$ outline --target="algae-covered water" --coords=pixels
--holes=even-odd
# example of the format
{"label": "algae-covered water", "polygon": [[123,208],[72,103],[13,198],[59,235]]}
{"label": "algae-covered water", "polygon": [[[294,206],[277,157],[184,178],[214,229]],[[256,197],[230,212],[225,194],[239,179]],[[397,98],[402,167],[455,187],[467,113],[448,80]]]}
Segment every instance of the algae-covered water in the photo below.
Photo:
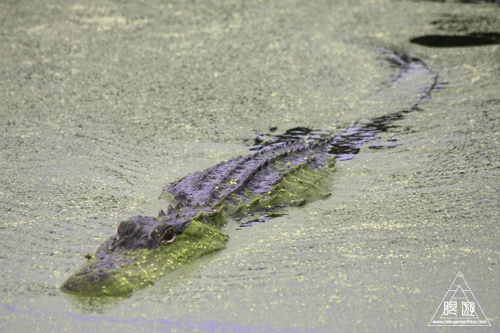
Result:
{"label": "algae-covered water", "polygon": [[[167,330],[236,331],[304,330],[321,331],[420,331],[441,329],[427,326],[458,272],[462,273],[491,326],[476,329],[499,330],[500,296],[499,187],[500,44],[462,47],[432,47],[409,42],[423,36],[486,36],[494,40],[500,32],[500,6],[495,3],[466,3],[450,1],[214,1],[47,1],[5,1],[0,4],[0,237],[0,330],[5,331],[97,331]],[[286,215],[244,229],[231,221],[224,231],[231,236],[226,248],[169,274],[126,298],[92,299],[63,294],[58,287],[114,232],[119,221],[135,214],[154,215],[167,204],[157,199],[166,183],[248,152],[255,134],[280,133],[299,127],[334,131],[409,107],[429,81],[430,75],[403,75],[380,48],[398,51],[423,60],[438,79],[438,89],[379,138],[377,148],[402,144],[391,149],[371,149],[366,144],[353,160],[339,162],[329,198],[286,211]]]}

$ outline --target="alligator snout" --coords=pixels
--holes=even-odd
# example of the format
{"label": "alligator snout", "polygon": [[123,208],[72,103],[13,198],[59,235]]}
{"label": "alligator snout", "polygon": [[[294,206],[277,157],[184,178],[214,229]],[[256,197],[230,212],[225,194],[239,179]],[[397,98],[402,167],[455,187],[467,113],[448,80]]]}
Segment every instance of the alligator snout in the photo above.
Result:
{"label": "alligator snout", "polygon": [[[135,232],[143,230],[136,225],[132,228],[130,223],[126,223],[120,227],[121,237],[117,235],[113,236],[99,248],[95,255],[88,257],[89,261],[74,274],[65,281],[61,287],[62,291],[84,296],[123,296],[142,286],[150,284],[165,271],[173,270],[205,254],[216,251],[224,247],[228,237],[218,229],[212,227],[194,219],[189,221],[182,220],[174,224],[166,223],[162,220],[158,220],[148,230],[153,232],[150,236],[141,232],[135,234]],[[133,250],[112,246],[119,241],[126,242],[135,238],[128,238],[129,233],[123,233],[122,227],[130,228],[130,232],[136,236],[145,235],[146,239],[150,238],[162,246],[151,248],[142,246]],[[152,219],[141,217],[143,221]]]}
{"label": "alligator snout", "polygon": [[83,267],[80,271],[70,277],[61,287],[64,291],[72,293],[90,295],[100,295],[108,288],[116,284],[116,277],[109,273],[103,270],[97,269],[88,265]]}

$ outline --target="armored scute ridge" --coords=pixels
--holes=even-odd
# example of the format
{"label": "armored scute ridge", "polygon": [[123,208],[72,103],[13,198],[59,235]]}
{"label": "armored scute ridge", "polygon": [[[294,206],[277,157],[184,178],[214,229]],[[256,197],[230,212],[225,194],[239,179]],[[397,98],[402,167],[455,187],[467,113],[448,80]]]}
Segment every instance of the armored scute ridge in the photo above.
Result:
{"label": "armored scute ridge", "polygon": [[165,187],[162,194],[170,203],[166,214],[162,209],[158,217],[134,216],[120,223],[116,234],[108,239],[79,271],[70,277],[61,287],[63,291],[85,295],[123,295],[143,286],[153,283],[155,279],[168,271],[173,270],[205,254],[224,248],[228,238],[221,230],[228,217],[243,217],[253,213],[268,212],[288,206],[298,206],[329,195],[330,184],[329,177],[335,169],[333,155],[328,152],[330,139],[312,144],[302,141],[290,143],[282,143],[264,149],[255,154],[237,158],[219,164],[204,171],[188,175],[184,178]]}
{"label": "armored scute ridge", "polygon": [[[205,212],[215,209],[225,204],[231,216],[246,212],[245,206],[259,207],[261,210],[273,208],[277,206],[286,206],[296,204],[307,197],[313,196],[312,192],[300,199],[298,192],[294,198],[287,200],[275,198],[278,190],[284,190],[286,178],[301,175],[306,178],[298,182],[303,184],[314,181],[306,179],[308,174],[317,174],[313,170],[317,171],[325,169],[333,164],[333,155],[328,153],[329,140],[312,144],[303,141],[281,144],[264,149],[255,154],[230,160],[219,164],[205,171],[189,175],[179,181],[164,188],[164,196],[174,203],[174,207],[169,206],[169,214],[177,212],[182,208],[184,216]],[[312,182],[310,185],[319,186]],[[307,189],[303,188],[300,193]]]}

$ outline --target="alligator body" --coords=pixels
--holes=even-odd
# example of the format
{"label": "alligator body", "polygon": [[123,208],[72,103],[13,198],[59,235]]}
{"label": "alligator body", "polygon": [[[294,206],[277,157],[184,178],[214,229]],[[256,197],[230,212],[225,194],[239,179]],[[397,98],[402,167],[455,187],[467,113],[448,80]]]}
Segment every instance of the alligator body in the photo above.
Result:
{"label": "alligator body", "polygon": [[216,251],[224,247],[228,237],[220,230],[227,218],[243,217],[253,213],[266,213],[288,206],[300,206],[309,201],[330,195],[331,182],[327,180],[335,169],[335,158],[329,151],[332,139],[309,144],[306,140],[288,143],[281,143],[265,148],[254,154],[230,160],[216,165],[204,171],[188,175],[182,179],[165,187],[162,195],[171,202],[166,213],[162,209],[158,217],[134,216],[120,223],[116,234],[108,239],[79,271],[70,277],[61,287],[63,291],[87,295],[121,295],[129,293],[142,286],[150,284],[159,276],[207,253]]}

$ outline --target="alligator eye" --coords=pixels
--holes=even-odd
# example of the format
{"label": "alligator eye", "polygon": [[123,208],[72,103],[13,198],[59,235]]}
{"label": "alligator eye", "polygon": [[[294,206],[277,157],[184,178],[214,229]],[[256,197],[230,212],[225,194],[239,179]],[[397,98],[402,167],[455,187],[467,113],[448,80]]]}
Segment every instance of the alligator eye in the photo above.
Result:
{"label": "alligator eye", "polygon": [[127,235],[134,231],[136,227],[136,223],[132,221],[128,220],[124,221],[122,221],[118,226],[118,230],[117,230],[119,238],[125,237]]}
{"label": "alligator eye", "polygon": [[161,238],[161,243],[170,243],[174,241],[176,237],[176,234],[173,228],[173,227],[170,226],[166,228]]}

